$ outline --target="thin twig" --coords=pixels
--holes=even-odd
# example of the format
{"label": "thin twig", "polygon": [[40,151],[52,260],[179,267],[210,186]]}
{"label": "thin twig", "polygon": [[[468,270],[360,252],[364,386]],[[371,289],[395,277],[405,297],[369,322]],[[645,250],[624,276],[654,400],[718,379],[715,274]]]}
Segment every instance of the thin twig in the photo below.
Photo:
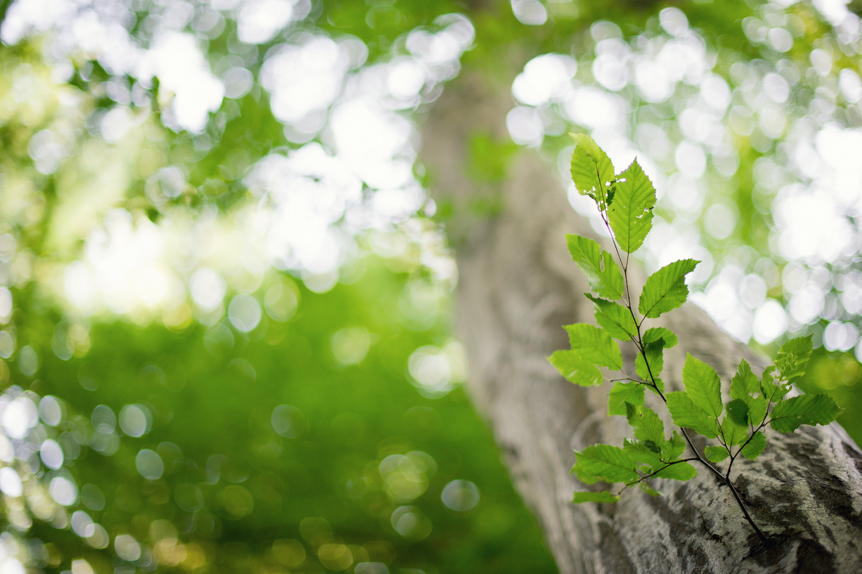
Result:
{"label": "thin twig", "polygon": [[634,485],[642,482],[656,475],[667,468],[676,464],[693,461],[698,459],[692,457],[684,459],[681,459],[664,464],[666,465],[660,469],[654,471],[641,477],[637,480],[625,484],[625,486],[617,493],[617,497],[621,493],[626,489]]}

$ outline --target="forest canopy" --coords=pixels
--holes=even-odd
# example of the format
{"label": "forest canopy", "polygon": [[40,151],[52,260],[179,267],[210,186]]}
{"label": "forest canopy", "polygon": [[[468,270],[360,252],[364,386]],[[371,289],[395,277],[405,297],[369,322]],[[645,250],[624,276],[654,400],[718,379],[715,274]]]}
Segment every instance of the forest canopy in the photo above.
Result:
{"label": "forest canopy", "polygon": [[[4,496],[0,574],[70,571],[74,574],[145,571],[427,573],[556,571],[536,525],[513,489],[493,440],[468,401],[464,350],[453,334],[451,294],[458,280],[448,228],[457,207],[428,193],[438,178],[419,161],[423,123],[448,84],[473,74],[511,97],[506,139],[476,132],[465,146],[477,187],[499,183],[518,154],[536,153],[566,182],[574,146],[567,132],[587,132],[623,167],[636,156],[658,191],[652,233],[637,255],[648,272],[686,256],[702,261],[690,280],[691,298],[733,337],[770,354],[787,338],[811,334],[817,351],[800,389],[831,393],[848,414],[839,420],[859,441],[862,425],[851,413],[862,404],[860,213],[862,206],[862,30],[858,3],[836,1],[669,2],[530,0],[472,2],[379,0],[17,1],[3,4],[0,68],[0,489]],[[599,215],[570,185],[569,202],[602,233]],[[470,205],[474,217],[493,217],[493,201]]]}

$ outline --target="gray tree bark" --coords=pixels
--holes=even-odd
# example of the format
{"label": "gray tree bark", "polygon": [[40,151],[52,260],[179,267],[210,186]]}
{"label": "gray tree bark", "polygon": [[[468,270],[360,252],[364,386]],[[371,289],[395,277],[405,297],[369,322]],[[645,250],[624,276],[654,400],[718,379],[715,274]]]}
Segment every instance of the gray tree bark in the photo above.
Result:
{"label": "gray tree bark", "polygon": [[[573,491],[588,489],[569,474],[576,457],[572,451],[599,442],[621,445],[628,428],[622,417],[606,417],[608,385],[586,389],[567,383],[545,359],[554,351],[569,347],[563,324],[594,321],[592,304],[582,295],[589,287],[566,250],[564,234],[595,235],[589,224],[569,206],[561,183],[535,152],[522,152],[504,182],[484,184],[467,178],[468,140],[475,133],[488,133],[506,139],[505,114],[512,106],[507,84],[495,88],[476,76],[463,76],[447,89],[424,125],[422,159],[431,174],[436,197],[453,203],[457,217],[450,223],[450,236],[456,237],[459,278],[456,307],[456,330],[467,350],[470,371],[469,390],[477,407],[491,426],[517,488],[536,516],[562,573],[689,572],[693,573],[862,572],[862,452],[838,425],[803,428],[791,436],[767,430],[768,448],[758,460],[736,462],[733,478],[755,521],[774,542],[764,546],[744,518],[727,487],[720,487],[715,477],[695,462],[699,475],[688,483],[658,479],[655,486],[665,494],[655,499],[635,489],[626,491],[618,504],[571,504]],[[667,315],[666,325],[679,335],[680,345],[666,352],[664,378],[669,387],[681,388],[681,370],[687,352],[715,367],[726,386],[740,358],[746,357],[758,372],[766,362],[719,330],[703,312],[689,304]],[[470,217],[467,206],[475,197],[498,200],[503,208],[493,217]],[[633,371],[634,348],[623,349],[629,371]]]}

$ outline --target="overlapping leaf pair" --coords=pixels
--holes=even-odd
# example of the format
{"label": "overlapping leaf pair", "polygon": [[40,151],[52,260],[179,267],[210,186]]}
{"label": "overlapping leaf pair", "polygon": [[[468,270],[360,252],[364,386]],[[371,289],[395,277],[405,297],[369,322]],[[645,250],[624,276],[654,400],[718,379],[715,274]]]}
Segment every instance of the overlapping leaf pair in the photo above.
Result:
{"label": "overlapping leaf pair", "polygon": [[[617,175],[609,158],[588,135],[578,133],[570,171],[579,192],[593,199],[612,238],[614,253],[605,252],[595,240],[569,234],[566,241],[573,259],[585,274],[594,293],[585,295],[594,303],[597,326],[578,324],[566,326],[572,349],[556,351],[549,359],[567,380],[582,386],[601,385],[605,379],[600,367],[622,372],[609,395],[608,414],[626,416],[634,435],[620,447],[598,443],[576,452],[577,460],[572,470],[582,483],[624,483],[621,491],[636,485],[652,495],[659,494],[646,482],[654,477],[687,481],[698,474],[691,461],[700,462],[736,492],[730,478],[731,465],[739,455],[754,461],[766,448],[765,426],[784,433],[795,431],[802,424],[829,424],[841,411],[828,395],[804,395],[786,399],[793,381],[802,375],[813,348],[810,337],[791,340],[782,346],[774,363],[758,378],[743,358],[730,385],[730,402],[723,403],[719,375],[707,364],[688,354],[682,375],[685,390],[665,393],[662,375],[664,350],[678,344],[678,336],[663,327],[644,328],[644,323],[681,306],[688,297],[685,278],[699,263],[691,258],[673,262],[648,277],[635,308],[628,278],[628,256],[641,246],[652,226],[655,189],[636,161]],[[676,427],[668,437],[662,418],[646,404],[645,389],[657,396],[656,404],[664,403]],[[637,350],[634,377],[626,373],[618,340],[634,343]],[[575,492],[574,502],[616,502],[619,492]],[[686,428],[718,443],[706,447],[703,455],[693,449]],[[739,497],[735,497],[753,528],[762,536]],[[728,459],[726,473],[712,465]],[[690,456],[683,458],[688,443]]]}

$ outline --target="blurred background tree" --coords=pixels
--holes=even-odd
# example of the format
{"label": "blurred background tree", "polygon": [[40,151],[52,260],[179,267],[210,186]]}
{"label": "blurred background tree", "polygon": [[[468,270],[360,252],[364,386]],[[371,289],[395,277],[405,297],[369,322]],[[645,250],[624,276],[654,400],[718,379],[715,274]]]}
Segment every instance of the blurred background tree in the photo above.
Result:
{"label": "blurred background tree", "polygon": [[[860,405],[859,320],[862,298],[857,217],[862,195],[862,82],[859,77],[862,34],[856,4],[840,2],[603,2],[535,0],[448,2],[263,0],[18,2],[4,3],[0,89],[0,322],[1,481],[7,526],[0,540],[0,573],[179,571],[222,572],[554,572],[537,527],[512,489],[491,438],[459,387],[466,377],[463,352],[450,330],[450,295],[458,276],[443,232],[455,206],[431,201],[426,188],[436,177],[416,161],[423,119],[450,80],[474,72],[512,96],[507,139],[479,132],[470,140],[471,175],[478,183],[504,180],[511,158],[532,147],[566,180],[571,147],[565,131],[589,131],[620,166],[638,154],[660,193],[655,230],[642,256],[648,270],[685,255],[702,259],[693,287],[699,304],[732,336],[769,352],[786,336],[812,332],[820,350],[802,389],[831,391],[844,406]],[[470,206],[476,218],[495,211],[493,199]],[[861,423],[848,416],[842,423],[859,440]],[[573,209],[590,216],[580,197],[570,188]]]}

